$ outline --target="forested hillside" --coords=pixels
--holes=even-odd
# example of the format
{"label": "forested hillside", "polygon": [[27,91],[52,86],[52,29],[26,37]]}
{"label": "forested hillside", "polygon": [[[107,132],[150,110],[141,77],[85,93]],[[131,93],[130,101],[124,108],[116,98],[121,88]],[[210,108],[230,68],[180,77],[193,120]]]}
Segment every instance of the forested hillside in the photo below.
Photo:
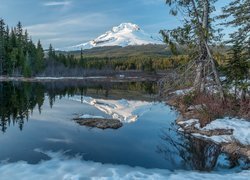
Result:
{"label": "forested hillside", "polygon": [[[123,47],[119,46],[96,47],[96,48],[82,50],[82,53],[86,56],[105,57],[111,57],[130,56],[136,56],[140,55],[155,56],[167,56],[171,55],[171,51],[167,48],[167,45],[161,45],[149,44],[147,45],[127,46]],[[69,53],[77,55],[80,57],[81,51],[71,51],[73,52],[69,52]]]}

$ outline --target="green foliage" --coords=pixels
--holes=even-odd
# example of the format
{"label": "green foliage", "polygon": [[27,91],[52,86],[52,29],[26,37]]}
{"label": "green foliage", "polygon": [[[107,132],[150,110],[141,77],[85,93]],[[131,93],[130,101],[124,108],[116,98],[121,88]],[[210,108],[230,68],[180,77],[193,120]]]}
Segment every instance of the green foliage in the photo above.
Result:
{"label": "green foliage", "polygon": [[223,19],[224,23],[221,25],[230,26],[236,28],[236,30],[230,34],[230,40],[225,43],[233,44],[233,45],[229,52],[229,56],[228,61],[226,67],[226,74],[228,78],[228,82],[230,85],[234,85],[235,89],[235,95],[237,94],[236,90],[238,89],[242,91],[242,95],[241,98],[244,99],[246,98],[246,93],[248,89],[249,85],[248,81],[250,76],[250,28],[249,24],[250,20],[250,0],[232,0],[228,5],[223,8],[223,14],[219,18]]}
{"label": "green foliage", "polygon": [[27,52],[25,60],[23,67],[23,73],[24,77],[30,77],[31,75],[31,68],[30,64],[31,58],[29,54]]}
{"label": "green foliage", "polygon": [[236,90],[237,89],[247,91],[249,85],[247,82],[248,77],[250,76],[249,72],[250,66],[250,61],[248,60],[247,53],[244,53],[244,49],[242,45],[237,40],[234,45],[232,47],[229,54],[230,56],[226,65],[225,70],[227,77],[227,81],[229,85],[234,85]]}
{"label": "green foliage", "polygon": [[227,67],[226,69],[228,80],[232,82],[233,81],[238,81],[246,79],[248,74],[249,64],[243,53],[243,49],[241,43],[240,45],[238,41],[237,40],[230,51],[230,55],[231,55],[229,59],[226,67]]}
{"label": "green foliage", "polygon": [[44,56],[43,49],[40,42],[38,43],[37,48],[29,37],[28,32],[23,30],[21,22],[18,22],[17,26],[9,30],[9,27],[5,25],[4,20],[0,18],[0,75],[13,75],[11,76],[22,75],[28,77],[37,73],[43,70],[44,66]]}
{"label": "green foliage", "polygon": [[250,20],[250,1],[248,0],[232,0],[228,5],[223,8],[223,14],[218,18],[224,19],[224,23],[222,23],[222,25],[229,26],[231,26],[237,29],[236,31],[231,33],[231,40],[228,42],[231,43],[236,39],[238,39],[246,51],[249,51],[250,47],[250,28],[249,24]]}
{"label": "green foliage", "polygon": [[37,44],[37,51],[36,49],[35,54],[34,69],[35,73],[41,72],[41,70],[43,70],[45,66],[44,59],[44,51],[40,41],[40,39]]}

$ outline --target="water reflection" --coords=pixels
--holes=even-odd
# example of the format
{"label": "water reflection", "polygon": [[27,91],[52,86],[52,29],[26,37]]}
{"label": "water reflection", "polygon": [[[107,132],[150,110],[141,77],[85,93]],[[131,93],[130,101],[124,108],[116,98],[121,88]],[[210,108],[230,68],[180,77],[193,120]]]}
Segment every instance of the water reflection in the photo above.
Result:
{"label": "water reflection", "polygon": [[[178,127],[173,123],[177,115],[170,110],[168,106],[165,106],[142,116],[140,121],[136,121],[133,125],[129,124],[115,131],[111,130],[104,131],[97,129],[90,130],[86,128],[75,129],[74,123],[64,123],[71,118],[67,115],[72,113],[87,112],[91,111],[88,107],[80,106],[76,103],[64,98],[58,101],[61,97],[78,95],[85,96],[90,96],[94,98],[104,98],[119,99],[123,98],[137,100],[154,100],[157,92],[156,85],[153,83],[91,83],[80,81],[71,81],[61,82],[28,83],[14,82],[9,83],[5,82],[0,84],[0,123],[1,129],[4,133],[10,124],[18,125],[21,131],[25,122],[29,119],[29,115],[33,113],[32,119],[29,123],[30,127],[20,134],[18,130],[9,128],[9,132],[11,132],[1,139],[0,160],[9,158],[13,161],[28,160],[26,161],[36,163],[45,158],[32,151],[39,148],[56,151],[72,149],[69,153],[73,156],[80,153],[84,154],[84,159],[99,162],[110,164],[123,164],[131,166],[139,166],[149,168],[163,168],[171,170],[180,169],[212,170],[215,166],[220,152],[220,148],[214,144],[205,142],[177,132]],[[41,116],[38,116],[43,108],[45,113]],[[165,128],[158,137],[160,128]],[[50,107],[53,107],[54,112],[50,111]],[[58,119],[63,119],[63,121],[57,122]],[[55,111],[57,114],[52,116]],[[97,113],[94,109],[93,113]],[[37,119],[41,121],[34,121]]]}
{"label": "water reflection", "polygon": [[[188,169],[192,169],[204,171],[209,171],[213,170],[216,165],[218,158],[221,153],[221,147],[213,143],[201,140],[193,137],[187,134],[182,133],[178,132],[176,125],[172,125],[172,127],[168,129],[163,130],[160,136],[162,140],[161,144],[157,146],[157,152],[163,155],[164,158],[168,161],[182,163],[184,167]],[[177,156],[180,159],[176,159]]]}
{"label": "water reflection", "polygon": [[57,97],[61,98],[67,96],[81,95],[82,96],[90,96],[98,98],[106,98],[110,97],[114,99],[126,98],[129,99],[137,99],[150,100],[154,99],[156,92],[156,84],[149,82],[116,83],[98,82],[69,81],[62,82],[61,81],[57,81],[53,82],[34,83],[28,82],[0,82],[0,127],[2,132],[5,132],[10,124],[18,125],[20,130],[22,130],[24,122],[29,119],[29,113],[33,113],[32,112],[34,108],[38,108],[40,114],[42,110],[41,108],[47,95],[50,105],[51,109]]}
{"label": "water reflection", "polygon": [[23,83],[19,84],[13,83],[0,83],[0,116],[1,120],[0,125],[2,131],[5,132],[7,128],[7,126],[12,122],[13,124],[17,124],[22,131],[24,120],[28,120],[30,110],[32,111],[36,104],[40,111],[41,107],[44,101],[44,96],[43,92],[44,92],[43,86],[42,86],[38,84]]}

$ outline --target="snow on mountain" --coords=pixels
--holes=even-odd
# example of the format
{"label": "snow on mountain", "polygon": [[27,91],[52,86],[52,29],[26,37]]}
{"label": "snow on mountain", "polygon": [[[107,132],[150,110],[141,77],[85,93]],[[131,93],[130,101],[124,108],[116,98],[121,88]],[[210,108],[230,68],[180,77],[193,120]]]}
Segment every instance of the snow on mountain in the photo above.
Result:
{"label": "snow on mountain", "polygon": [[115,46],[121,46],[123,47],[131,45],[137,45],[156,44],[160,44],[164,43],[162,41],[152,37],[152,36],[144,32],[138,25],[130,23],[123,23],[118,26],[112,28],[112,30],[108,31],[102,35],[93,40],[89,41],[90,42],[80,44],[75,46],[64,48],[64,50],[69,51],[85,49],[90,49],[94,47]]}

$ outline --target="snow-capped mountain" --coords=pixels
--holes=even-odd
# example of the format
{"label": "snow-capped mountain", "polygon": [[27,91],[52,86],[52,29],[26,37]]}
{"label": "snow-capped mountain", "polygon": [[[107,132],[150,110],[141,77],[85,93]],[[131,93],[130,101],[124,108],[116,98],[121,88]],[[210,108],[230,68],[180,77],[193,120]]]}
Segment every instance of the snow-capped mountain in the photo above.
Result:
{"label": "snow-capped mountain", "polygon": [[94,47],[115,46],[121,46],[123,47],[131,45],[136,45],[157,44],[162,44],[162,42],[158,36],[158,39],[153,37],[150,35],[144,32],[138,25],[130,23],[123,23],[118,26],[112,28],[112,30],[108,31],[102,35],[93,40],[89,41],[90,42],[80,44],[75,46],[64,48],[64,50],[69,51],[79,50],[84,49],[90,49]]}

